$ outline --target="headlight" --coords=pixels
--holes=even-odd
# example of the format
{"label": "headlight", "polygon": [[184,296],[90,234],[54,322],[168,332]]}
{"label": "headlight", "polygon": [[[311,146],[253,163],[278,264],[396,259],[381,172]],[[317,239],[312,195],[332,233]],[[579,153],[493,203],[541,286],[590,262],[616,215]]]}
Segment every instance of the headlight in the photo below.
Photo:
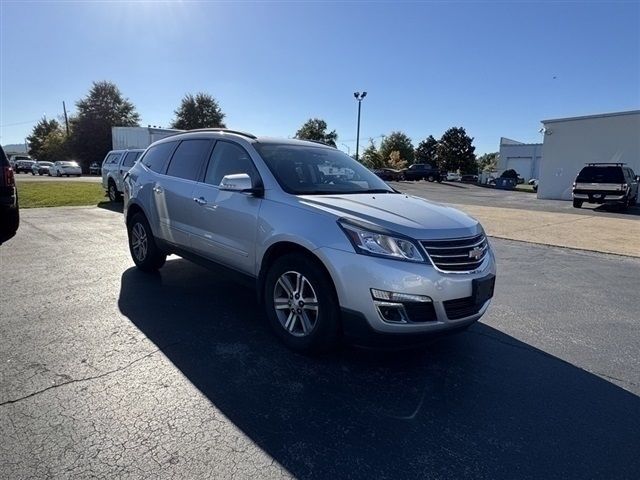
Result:
{"label": "headlight", "polygon": [[339,224],[342,228],[353,245],[357,253],[401,260],[417,262],[423,262],[425,261],[416,244],[411,240],[385,234],[360,227],[346,221],[340,221]]}

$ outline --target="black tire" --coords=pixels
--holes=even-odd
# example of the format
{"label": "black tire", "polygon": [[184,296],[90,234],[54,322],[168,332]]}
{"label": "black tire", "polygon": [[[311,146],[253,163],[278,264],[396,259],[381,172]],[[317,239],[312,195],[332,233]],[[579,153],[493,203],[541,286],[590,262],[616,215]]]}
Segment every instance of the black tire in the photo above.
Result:
{"label": "black tire", "polygon": [[118,192],[115,182],[111,179],[108,184],[108,188],[107,192],[109,199],[112,203],[114,203],[122,201],[122,196],[120,192]]}
{"label": "black tire", "polygon": [[[163,266],[166,260],[166,253],[162,252],[158,247],[146,217],[141,213],[136,213],[128,223],[127,227],[128,233],[128,242],[131,256],[134,262],[139,269],[145,272],[155,272]],[[142,242],[141,233],[144,232],[144,241],[146,241],[146,248],[139,244],[136,248],[134,244],[134,236]]]}
{"label": "black tire", "polygon": [[[278,258],[268,270],[264,286],[264,301],[267,317],[274,332],[286,346],[295,351],[307,354],[313,354],[329,350],[337,345],[340,323],[340,312],[333,282],[325,270],[309,257],[299,253],[291,253]],[[289,301],[294,302],[315,297],[317,308],[314,314],[311,303],[289,306],[283,302],[287,302],[287,291],[279,281],[281,277],[294,278],[297,273],[307,282],[301,281],[302,287],[296,290],[297,286],[289,281],[289,286],[294,287]],[[276,310],[276,296],[281,298],[283,309]],[[291,317],[290,330],[285,326]],[[307,331],[304,327],[305,324],[311,326]],[[303,313],[298,316],[295,311]],[[303,314],[307,320],[303,320]],[[282,313],[280,318],[278,312]]]}
{"label": "black tire", "polygon": [[58,177],[62,177],[62,175],[58,170],[56,173],[57,178]]}
{"label": "black tire", "polygon": [[583,201],[581,200],[573,199],[573,207],[576,208],[581,208],[583,203]]}
{"label": "black tire", "polygon": [[35,173],[33,171],[31,172],[34,177],[35,175]]}
{"label": "black tire", "polygon": [[427,178],[427,179],[429,182],[433,182],[435,181],[435,177],[433,175],[429,175]]}

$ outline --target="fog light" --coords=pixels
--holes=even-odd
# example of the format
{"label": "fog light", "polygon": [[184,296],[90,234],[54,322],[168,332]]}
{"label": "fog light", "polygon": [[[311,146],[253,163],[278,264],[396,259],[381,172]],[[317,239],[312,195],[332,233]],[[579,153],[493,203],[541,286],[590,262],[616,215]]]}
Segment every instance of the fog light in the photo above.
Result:
{"label": "fog light", "polygon": [[375,304],[379,314],[384,321],[390,323],[408,323],[408,318],[403,305],[398,303],[382,302],[375,301],[374,304]]}
{"label": "fog light", "polygon": [[371,294],[374,299],[389,302],[418,302],[423,303],[428,302],[432,302],[431,298],[427,296],[399,293],[392,292],[375,289],[371,289]]}

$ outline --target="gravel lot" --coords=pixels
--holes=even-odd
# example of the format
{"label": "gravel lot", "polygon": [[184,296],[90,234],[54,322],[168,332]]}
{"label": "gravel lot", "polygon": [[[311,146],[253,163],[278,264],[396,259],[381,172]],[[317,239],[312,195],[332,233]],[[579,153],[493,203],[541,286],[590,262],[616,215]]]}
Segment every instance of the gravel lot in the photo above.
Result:
{"label": "gravel lot", "polygon": [[348,347],[316,359],[290,353],[271,335],[253,293],[182,259],[170,259],[157,277],[143,274],[131,267],[121,215],[98,207],[23,210],[20,233],[0,248],[0,359],[0,478],[290,478],[563,478],[637,478],[640,471],[640,336],[637,278],[640,260],[493,239],[500,266],[496,296],[487,316],[464,334],[442,339],[423,350],[410,352],[380,352]]}

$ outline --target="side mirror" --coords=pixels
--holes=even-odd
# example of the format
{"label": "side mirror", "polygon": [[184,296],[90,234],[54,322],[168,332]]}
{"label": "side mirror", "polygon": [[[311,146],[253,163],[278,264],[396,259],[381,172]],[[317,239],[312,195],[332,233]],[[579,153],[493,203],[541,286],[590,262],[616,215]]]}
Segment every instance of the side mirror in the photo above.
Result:
{"label": "side mirror", "polygon": [[248,174],[244,173],[234,174],[224,176],[219,185],[220,190],[237,192],[250,193],[256,196],[261,196],[264,192],[264,188],[260,186],[254,188],[251,179]]}

